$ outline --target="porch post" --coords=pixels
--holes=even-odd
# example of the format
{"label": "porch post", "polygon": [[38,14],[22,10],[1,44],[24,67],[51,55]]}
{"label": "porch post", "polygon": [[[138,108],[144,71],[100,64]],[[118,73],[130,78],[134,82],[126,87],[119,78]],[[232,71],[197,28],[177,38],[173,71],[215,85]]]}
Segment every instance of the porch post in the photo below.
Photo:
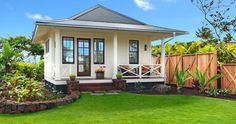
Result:
{"label": "porch post", "polygon": [[165,65],[165,42],[163,38],[161,41],[161,73],[163,78],[166,79]]}
{"label": "porch post", "polygon": [[118,68],[117,65],[118,67],[117,60],[118,56],[117,58],[118,54],[117,56],[118,50],[117,52],[118,48],[117,49],[118,45],[118,37],[116,32],[113,37],[113,62],[114,60],[113,69],[113,78],[116,78],[116,76]]}
{"label": "porch post", "polygon": [[61,70],[61,65],[60,67],[61,63],[61,44],[60,31],[56,30],[55,33],[55,42],[56,46],[55,44],[56,47],[54,48],[55,52],[55,71],[56,69],[55,74],[55,80],[60,80],[61,78],[61,74],[60,76]]}

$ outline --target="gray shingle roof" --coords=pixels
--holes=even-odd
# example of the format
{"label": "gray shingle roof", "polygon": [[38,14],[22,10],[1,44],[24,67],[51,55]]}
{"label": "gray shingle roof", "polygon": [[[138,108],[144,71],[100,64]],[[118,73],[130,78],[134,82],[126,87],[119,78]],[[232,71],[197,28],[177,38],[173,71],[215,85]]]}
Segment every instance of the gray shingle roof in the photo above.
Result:
{"label": "gray shingle roof", "polygon": [[148,25],[142,22],[136,20],[104,7],[105,6],[98,5],[94,7],[83,12],[66,19],[56,20],[42,21],[38,21],[37,20],[36,25],[41,26],[39,25],[48,26],[53,26],[74,27],[86,28],[99,29],[118,30],[129,31],[133,31],[150,32],[154,32],[171,33],[175,32],[177,36],[178,35],[181,35],[186,34],[189,32],[179,30],[161,27],[150,25]]}
{"label": "gray shingle roof", "polygon": [[144,25],[144,23],[136,20],[124,15],[107,8],[103,6],[99,5],[98,5],[81,13],[77,14],[70,18],[70,20],[88,21],[99,22],[118,23],[131,24]]}

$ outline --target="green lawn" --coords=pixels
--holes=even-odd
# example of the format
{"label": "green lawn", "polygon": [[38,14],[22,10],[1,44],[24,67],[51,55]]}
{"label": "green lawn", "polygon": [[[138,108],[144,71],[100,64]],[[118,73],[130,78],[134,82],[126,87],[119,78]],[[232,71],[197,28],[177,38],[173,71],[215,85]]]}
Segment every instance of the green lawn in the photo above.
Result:
{"label": "green lawn", "polygon": [[159,123],[164,124],[175,124],[177,123],[182,124],[186,123],[187,124],[193,123],[194,124],[201,123],[210,124],[231,124],[236,123],[236,102],[224,100],[214,99],[202,97],[180,96],[152,96],[138,95],[126,93],[120,93],[119,95],[105,96],[92,96],[88,94],[82,94],[81,99],[76,102],[69,105],[63,106],[49,110],[44,111],[35,113],[24,114],[14,115],[0,115],[0,124],[155,124]]}

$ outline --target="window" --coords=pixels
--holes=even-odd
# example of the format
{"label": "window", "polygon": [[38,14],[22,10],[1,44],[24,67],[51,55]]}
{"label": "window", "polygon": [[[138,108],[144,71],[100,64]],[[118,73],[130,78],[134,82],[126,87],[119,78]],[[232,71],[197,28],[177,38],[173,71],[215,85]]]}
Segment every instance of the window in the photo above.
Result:
{"label": "window", "polygon": [[45,44],[45,53],[48,53],[49,51],[49,39]]}
{"label": "window", "polygon": [[138,64],[139,62],[139,41],[137,40],[130,40],[129,43],[129,64]]}
{"label": "window", "polygon": [[62,63],[65,64],[74,64],[74,38],[72,37],[63,37],[62,40]]}
{"label": "window", "polygon": [[94,40],[94,48],[93,46],[94,51],[93,49],[94,53],[93,55],[94,57],[94,64],[104,64],[104,47],[105,49],[104,39],[100,39],[96,38]]}

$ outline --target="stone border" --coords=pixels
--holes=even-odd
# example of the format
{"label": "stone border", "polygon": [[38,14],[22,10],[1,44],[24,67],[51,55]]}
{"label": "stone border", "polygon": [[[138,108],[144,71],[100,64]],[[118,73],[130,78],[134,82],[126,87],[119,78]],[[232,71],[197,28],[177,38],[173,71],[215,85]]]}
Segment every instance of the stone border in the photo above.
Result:
{"label": "stone border", "polygon": [[0,113],[9,114],[24,113],[31,112],[35,112],[44,110],[54,108],[54,107],[63,105],[71,103],[75,101],[80,98],[80,92],[78,91],[76,91],[62,98],[48,101],[38,101],[32,102],[18,103],[13,101],[7,100],[0,100]]}

